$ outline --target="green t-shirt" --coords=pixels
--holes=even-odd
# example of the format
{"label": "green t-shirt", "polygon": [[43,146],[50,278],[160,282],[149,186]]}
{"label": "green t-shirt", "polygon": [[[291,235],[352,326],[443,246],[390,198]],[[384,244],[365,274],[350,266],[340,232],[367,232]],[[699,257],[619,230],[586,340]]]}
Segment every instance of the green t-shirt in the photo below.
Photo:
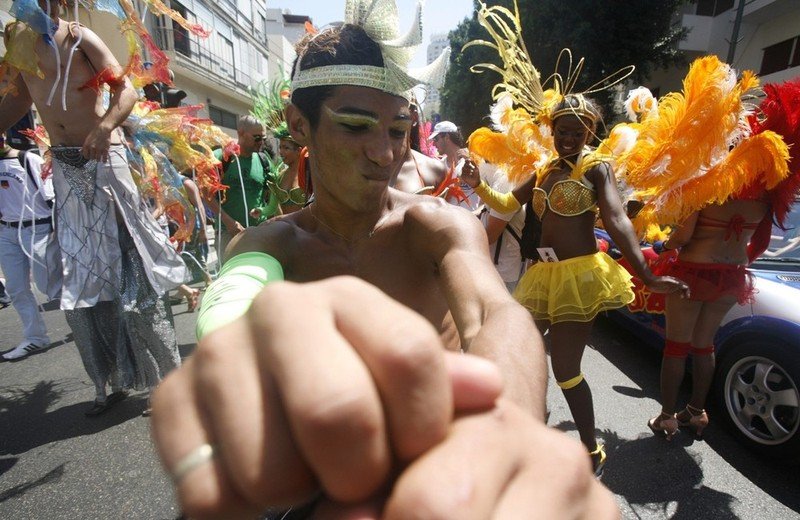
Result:
{"label": "green t-shirt", "polygon": [[[225,193],[225,200],[221,206],[224,211],[243,226],[247,226],[248,221],[251,227],[263,221],[265,217],[255,219],[247,215],[250,210],[264,205],[265,176],[269,173],[264,171],[264,167],[256,152],[249,157],[238,157],[238,166],[236,157],[232,157],[225,170],[222,179],[222,184],[228,187]],[[214,154],[217,159],[222,160],[222,150],[214,150]],[[239,173],[241,167],[241,178]]]}

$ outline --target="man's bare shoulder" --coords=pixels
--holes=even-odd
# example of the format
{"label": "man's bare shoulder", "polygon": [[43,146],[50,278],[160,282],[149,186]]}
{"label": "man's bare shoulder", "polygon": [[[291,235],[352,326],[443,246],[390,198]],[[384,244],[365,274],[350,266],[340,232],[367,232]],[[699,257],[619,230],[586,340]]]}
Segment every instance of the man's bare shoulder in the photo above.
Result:
{"label": "man's bare shoulder", "polygon": [[248,228],[239,235],[232,244],[232,251],[233,255],[251,251],[263,252],[275,257],[279,262],[285,265],[292,257],[297,248],[297,243],[304,228],[301,224],[304,216],[300,214],[305,212],[301,211],[286,215],[278,216],[257,226]]}
{"label": "man's bare shoulder", "polygon": [[95,32],[85,25],[81,24],[82,23],[71,21],[73,22],[67,22],[68,31],[73,38],[79,38],[77,37],[88,38],[93,38],[99,40],[101,39]]}
{"label": "man's bare shoulder", "polygon": [[[107,44],[102,40],[100,36],[89,28],[81,24],[74,22],[70,22],[68,26],[68,31],[72,40],[78,40],[80,49],[86,53],[93,66],[98,67],[102,67],[111,66],[118,67],[119,65],[116,59],[111,52]],[[94,62],[101,59],[101,63]]]}
{"label": "man's bare shoulder", "polygon": [[432,182],[436,184],[440,183],[447,176],[447,168],[443,161],[435,159],[415,150],[410,150],[415,159],[421,171],[424,175],[426,182]]}
{"label": "man's bare shoulder", "polygon": [[436,236],[456,236],[460,234],[471,234],[482,229],[479,221],[472,213],[465,209],[448,203],[442,198],[429,196],[402,194],[404,199],[408,199],[404,217],[404,224],[414,233],[427,237]]}

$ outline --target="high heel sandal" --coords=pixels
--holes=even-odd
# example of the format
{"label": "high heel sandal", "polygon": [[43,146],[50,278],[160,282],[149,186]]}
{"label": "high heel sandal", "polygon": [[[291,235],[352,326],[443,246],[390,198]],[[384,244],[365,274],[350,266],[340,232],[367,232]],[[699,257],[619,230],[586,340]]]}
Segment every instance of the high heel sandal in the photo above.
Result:
{"label": "high heel sandal", "polygon": [[[704,409],[696,408],[688,404],[685,409],[676,416],[679,427],[687,427],[693,430],[698,438],[701,438],[704,430],[708,426],[709,422],[708,415]],[[688,416],[688,420],[683,420],[677,417],[681,416]]]}
{"label": "high heel sandal", "polygon": [[649,420],[647,424],[653,433],[657,435],[665,435],[666,440],[670,441],[678,431],[678,422],[675,415],[671,415],[663,412],[656,417]]}
{"label": "high heel sandal", "polygon": [[595,476],[598,480],[602,476],[607,457],[604,447],[604,445],[600,443],[596,443],[596,447],[594,451],[589,452],[592,464],[592,468]]}

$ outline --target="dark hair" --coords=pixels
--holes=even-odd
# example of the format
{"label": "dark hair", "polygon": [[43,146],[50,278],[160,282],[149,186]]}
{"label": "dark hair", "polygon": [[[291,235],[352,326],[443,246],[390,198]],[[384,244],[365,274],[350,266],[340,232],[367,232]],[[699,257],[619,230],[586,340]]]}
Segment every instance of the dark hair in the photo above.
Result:
{"label": "dark hair", "polygon": [[[314,35],[306,35],[296,46],[297,57],[293,66],[293,71],[306,70],[329,65],[365,65],[383,67],[384,63],[380,48],[361,27],[349,24],[325,29]],[[336,85],[331,86],[311,87],[293,91],[291,99],[309,121],[312,128],[316,128],[319,122],[321,106],[324,101],[332,96]]]}
{"label": "dark hair", "polygon": [[459,148],[465,148],[465,141],[460,131],[456,130],[458,131],[452,132],[443,132],[439,135],[448,136],[451,141]]}
{"label": "dark hair", "polygon": [[285,142],[286,143],[292,146],[295,150],[299,150],[302,146],[291,138],[290,136],[286,137],[283,137],[279,139],[279,146]]}
{"label": "dark hair", "polygon": [[[420,139],[421,139],[420,132],[420,125],[422,124],[421,117],[417,103],[413,101],[409,104],[409,109],[412,114],[412,119],[413,123],[409,133],[409,143],[412,150],[422,153]],[[414,114],[416,114],[416,119],[414,119]]]}

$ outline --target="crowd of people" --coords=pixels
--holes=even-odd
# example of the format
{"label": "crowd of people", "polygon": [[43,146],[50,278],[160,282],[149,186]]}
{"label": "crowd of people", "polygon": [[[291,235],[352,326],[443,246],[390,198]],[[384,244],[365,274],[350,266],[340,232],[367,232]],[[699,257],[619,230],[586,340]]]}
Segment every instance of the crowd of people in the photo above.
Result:
{"label": "crowd of people", "polygon": [[[646,426],[670,440],[684,425],[700,436],[710,420],[704,408],[714,370],[713,336],[728,309],[753,297],[747,269],[765,222],[771,223],[790,173],[786,145],[770,139],[779,172],[755,172],[724,196],[700,201],[666,224],[677,225],[657,263],[646,260],[639,245],[643,237],[624,210],[617,175],[636,186],[635,161],[596,139],[603,115],[588,95],[567,91],[557,82],[549,99],[527,84],[533,103],[510,115],[534,129],[524,178],[513,178],[511,163],[464,138],[454,122],[440,120],[426,136],[411,89],[442,74],[442,61],[420,72],[407,69],[413,38],[400,38],[393,0],[350,1],[345,23],[308,34],[300,41],[286,96],[267,119],[260,109],[238,119],[236,145],[214,151],[221,191],[181,167],[180,189],[192,210],[182,256],[157,220],[159,195],[142,194],[126,150],[126,124],[140,95],[124,73],[105,80],[109,96],[104,105],[102,90],[81,88],[101,72],[123,70],[106,45],[88,28],[60,17],[57,1],[43,0],[53,31],[34,47],[43,75],[21,69],[0,104],[0,130],[5,131],[35,105],[49,137],[50,176],[42,175],[43,159],[33,152],[19,153],[0,142],[0,175],[9,187],[0,192],[0,258],[9,296],[24,325],[24,341],[3,358],[20,359],[50,344],[31,286],[31,272],[39,291],[60,302],[96,396],[86,415],[101,415],[133,389],[152,389],[153,438],[186,513],[200,517],[337,515],[392,516],[413,509],[421,517],[515,517],[532,510],[545,517],[614,518],[618,513],[612,496],[599,482],[607,455],[596,439],[592,393],[580,366],[592,325],[599,312],[624,306],[633,300],[631,274],[598,248],[593,229],[600,220],[637,277],[652,291],[667,294],[667,337],[662,368],[662,410]],[[200,291],[185,285],[197,280],[207,284],[197,317],[198,348],[185,361],[180,359],[167,292],[177,288],[194,310]],[[582,445],[546,425],[547,356],[573,417]],[[213,218],[219,270],[214,282],[206,269],[206,218]],[[684,411],[675,408],[688,354],[694,359],[692,396]],[[80,49],[63,80],[58,48]],[[489,138],[511,139],[520,126],[498,122]],[[51,106],[53,82],[64,81],[63,105]],[[656,118],[650,115],[635,124],[642,136]],[[538,222],[536,234],[525,233],[530,221]]]}

